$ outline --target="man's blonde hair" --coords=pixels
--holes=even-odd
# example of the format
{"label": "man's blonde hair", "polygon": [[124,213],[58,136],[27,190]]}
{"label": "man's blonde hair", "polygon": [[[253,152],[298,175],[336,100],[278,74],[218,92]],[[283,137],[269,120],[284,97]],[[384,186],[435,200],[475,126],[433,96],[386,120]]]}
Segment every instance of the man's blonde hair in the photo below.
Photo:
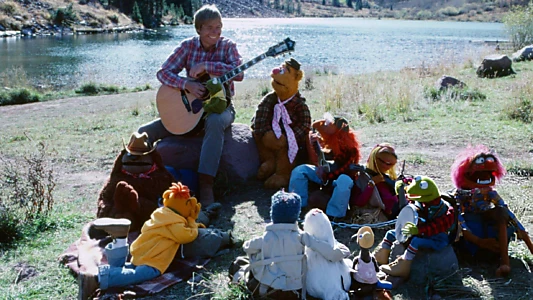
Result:
{"label": "man's blonde hair", "polygon": [[213,4],[203,5],[200,9],[198,9],[194,15],[194,23],[196,31],[199,32],[201,28],[206,22],[217,19],[222,20],[222,16],[220,12],[217,7]]}

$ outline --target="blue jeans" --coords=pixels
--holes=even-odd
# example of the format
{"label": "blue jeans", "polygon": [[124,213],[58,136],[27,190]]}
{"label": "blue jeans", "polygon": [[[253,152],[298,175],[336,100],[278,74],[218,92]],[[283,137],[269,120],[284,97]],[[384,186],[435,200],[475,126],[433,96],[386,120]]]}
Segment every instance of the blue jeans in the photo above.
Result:
{"label": "blue jeans", "polygon": [[[112,249],[110,247],[106,247],[106,256],[113,256],[114,265],[107,264],[99,266],[98,280],[100,289],[104,290],[113,287],[123,287],[143,282],[157,277],[161,274],[159,270],[155,268],[146,265],[136,266],[130,263],[124,263],[129,252],[128,250],[128,246]],[[116,265],[117,261],[122,261],[123,266]],[[125,255],[121,258],[119,256],[121,255]]]}
{"label": "blue jeans", "polygon": [[[235,111],[233,105],[229,105],[222,114],[212,113],[205,119],[204,130],[205,132],[201,149],[198,173],[209,175],[215,177],[217,172],[222,153],[224,141],[224,134],[226,129],[231,126],[235,118]],[[159,118],[155,120],[143,125],[137,130],[139,133],[146,132],[148,135],[150,142],[154,142],[158,140],[173,135],[164,126]]]}
{"label": "blue jeans", "polygon": [[[413,237],[410,243],[411,247],[417,250],[420,248],[438,250],[445,248],[449,243],[449,236],[445,233],[440,233],[429,237]],[[395,230],[389,230],[386,234],[385,238],[392,243],[396,241]]]}
{"label": "blue jeans", "polygon": [[[342,173],[333,183],[334,190],[332,196],[327,205],[326,214],[333,217],[344,217],[348,208],[351,190],[354,184],[352,179],[348,176]],[[289,192],[294,192],[301,196],[301,206],[306,208],[308,201],[308,185],[309,181],[319,184],[323,184],[323,183],[316,173],[316,166],[307,164],[300,165],[292,170],[289,186]]]}

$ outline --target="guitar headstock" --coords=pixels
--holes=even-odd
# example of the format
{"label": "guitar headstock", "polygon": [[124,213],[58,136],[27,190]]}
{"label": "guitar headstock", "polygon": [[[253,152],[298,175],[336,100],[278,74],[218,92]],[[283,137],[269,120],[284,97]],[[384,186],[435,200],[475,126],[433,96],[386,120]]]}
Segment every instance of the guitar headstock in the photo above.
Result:
{"label": "guitar headstock", "polygon": [[295,41],[291,40],[290,38],[286,38],[286,39],[279,43],[273,46],[271,46],[265,54],[268,56],[273,57],[286,53],[293,51],[294,51]]}

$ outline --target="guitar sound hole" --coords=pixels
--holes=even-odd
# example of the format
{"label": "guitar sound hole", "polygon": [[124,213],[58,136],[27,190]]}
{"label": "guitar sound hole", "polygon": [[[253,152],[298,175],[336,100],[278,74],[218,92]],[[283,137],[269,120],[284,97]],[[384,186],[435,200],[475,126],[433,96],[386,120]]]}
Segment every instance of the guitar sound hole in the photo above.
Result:
{"label": "guitar sound hole", "polygon": [[199,112],[203,107],[202,102],[203,101],[199,99],[195,99],[191,104],[192,112],[195,114]]}

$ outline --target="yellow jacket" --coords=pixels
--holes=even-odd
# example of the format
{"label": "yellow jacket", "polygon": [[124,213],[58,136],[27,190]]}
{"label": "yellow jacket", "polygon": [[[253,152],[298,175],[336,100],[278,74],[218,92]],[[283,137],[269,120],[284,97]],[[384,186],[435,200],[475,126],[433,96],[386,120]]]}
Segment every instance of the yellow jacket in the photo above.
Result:
{"label": "yellow jacket", "polygon": [[173,260],[180,245],[192,242],[198,237],[198,226],[193,218],[186,219],[168,207],[162,207],[155,210],[152,214],[150,220],[146,221],[141,230],[141,234],[131,245],[130,250],[132,257],[131,263],[137,266],[146,265],[156,268],[163,274]]}

